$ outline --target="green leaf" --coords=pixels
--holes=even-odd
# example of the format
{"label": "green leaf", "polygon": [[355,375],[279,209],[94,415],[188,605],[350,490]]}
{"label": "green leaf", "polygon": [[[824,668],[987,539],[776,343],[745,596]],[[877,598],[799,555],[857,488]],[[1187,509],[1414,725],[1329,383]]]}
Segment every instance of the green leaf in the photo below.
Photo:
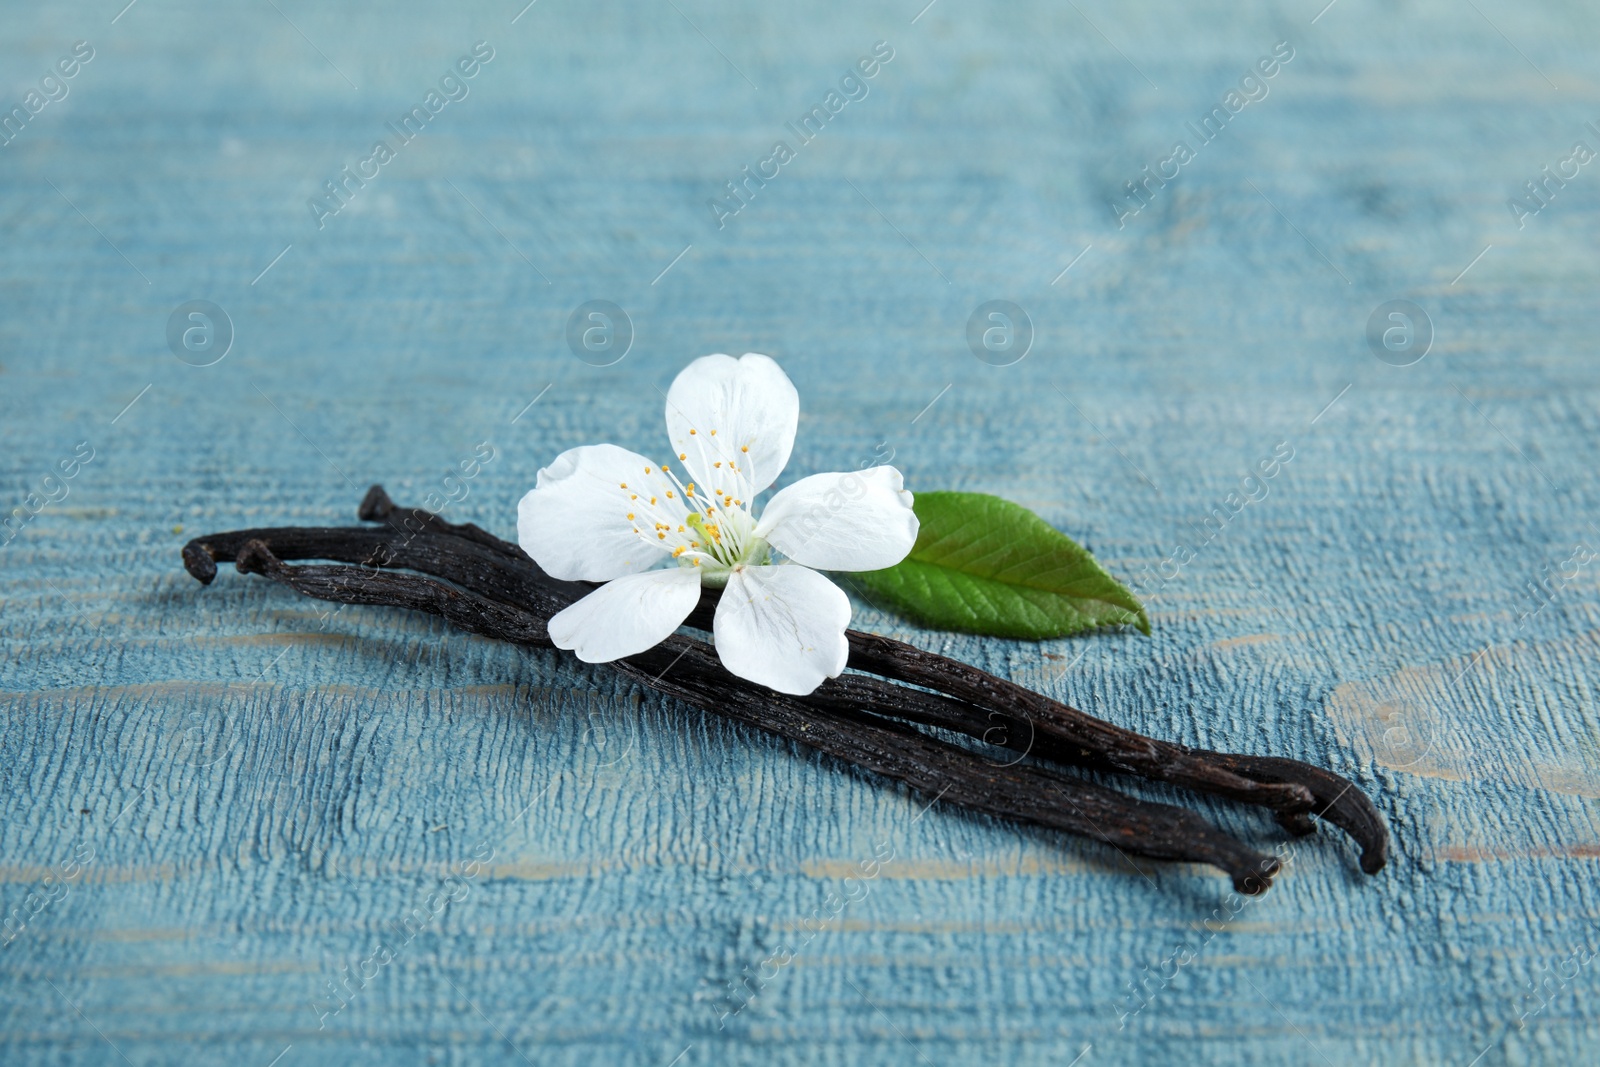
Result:
{"label": "green leaf", "polygon": [[925,626],[1005,638],[1043,639],[1067,636],[1105,627],[1130,624],[1149,634],[1149,618],[1137,598],[1097,563],[1090,553],[1027,509],[992,495],[960,492],[917,492],[914,505],[921,529],[912,553],[895,567],[853,575],[851,584],[863,590],[868,598]]}

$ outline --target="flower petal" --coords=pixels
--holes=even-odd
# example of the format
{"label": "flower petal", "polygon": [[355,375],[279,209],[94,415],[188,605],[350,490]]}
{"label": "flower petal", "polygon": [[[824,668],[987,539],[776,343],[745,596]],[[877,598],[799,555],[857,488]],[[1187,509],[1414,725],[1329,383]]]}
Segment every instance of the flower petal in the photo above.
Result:
{"label": "flower petal", "polygon": [[817,474],[797,481],[776,493],[765,507],[755,533],[792,560],[809,567],[841,571],[875,570],[893,566],[905,558],[915,544],[920,522],[912,509],[913,495],[903,489],[902,474],[892,466],[880,466],[857,472]]}
{"label": "flower petal", "polygon": [[648,569],[666,556],[672,546],[650,545],[635,527],[650,530],[655,514],[674,525],[682,522],[685,511],[680,501],[665,497],[667,481],[652,460],[616,445],[602,444],[567,450],[537,474],[536,487],[524,496],[518,506],[518,540],[524,551],[552,577],[564,580],[604,581]]}
{"label": "flower petal", "polygon": [[574,652],[580,660],[593,663],[608,662],[652,648],[674,632],[698,603],[701,589],[699,572],[693,568],[674,567],[629,575],[612,580],[553,616],[547,625],[554,645]]}
{"label": "flower petal", "polygon": [[798,425],[799,397],[795,387],[776,362],[764,355],[749,353],[737,360],[720,353],[697,359],[676,376],[667,396],[666,423],[673,449],[705,492],[720,490],[747,503],[773,483],[789,459]]}
{"label": "flower petal", "polygon": [[849,647],[845,634],[852,611],[845,593],[821,574],[802,566],[789,564],[735,568],[717,605],[713,626],[716,650],[723,665],[733,674],[784,693],[807,695],[828,678],[837,677],[846,665]]}

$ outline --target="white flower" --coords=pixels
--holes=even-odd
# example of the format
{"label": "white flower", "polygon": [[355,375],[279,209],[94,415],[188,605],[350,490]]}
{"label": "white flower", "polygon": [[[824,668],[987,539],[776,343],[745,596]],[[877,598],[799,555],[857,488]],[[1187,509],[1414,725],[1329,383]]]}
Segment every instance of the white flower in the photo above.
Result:
{"label": "white flower", "polygon": [[[775,493],[757,518],[754,500],[775,481],[791,454],[799,416],[799,396],[785,373],[766,355],[714,355],[695,360],[676,377],[667,396],[666,423],[676,463],[663,464],[610,443],[576,448],[559,455],[518,504],[519,544],[547,573],[558,579],[607,583],[550,619],[552,642],[587,662],[606,662],[642,652],[673,634],[699,601],[702,586],[725,589],[715,610],[713,634],[720,661],[732,673],[785,693],[804,695],[845,669],[850,605],[845,593],[812,567],[843,572],[892,567],[911,552],[919,527],[899,471],[890,466],[806,477]],[[772,548],[786,559],[772,562]]]}

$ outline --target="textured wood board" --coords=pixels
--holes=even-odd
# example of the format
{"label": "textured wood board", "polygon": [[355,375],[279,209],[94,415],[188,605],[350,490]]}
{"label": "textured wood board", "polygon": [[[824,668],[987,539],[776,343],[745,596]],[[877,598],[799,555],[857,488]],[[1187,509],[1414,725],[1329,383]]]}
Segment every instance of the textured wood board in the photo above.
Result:
{"label": "textured wood board", "polygon": [[[1339,3],[1335,6],[1183,4],[755,6],[536,3],[340,12],[297,3],[220,8],[146,0],[131,7],[5,5],[0,104],[18,101],[80,38],[96,55],[0,154],[0,483],[13,507],[84,440],[95,456],[0,553],[0,909],[14,921],[0,955],[1,1058],[10,1063],[753,1063],[1573,1063],[1600,1046],[1588,956],[1600,939],[1596,563],[1579,569],[1541,608],[1525,587],[1599,539],[1595,176],[1587,166],[1519,229],[1506,201],[1600,122],[1596,12],[1578,4]],[[1031,645],[915,631],[860,604],[857,622],[959,656],[1159,737],[1312,760],[1350,775],[1377,798],[1397,838],[1391,869],[1369,880],[1331,834],[1301,843],[1281,884],[1230,921],[1205,926],[1228,892],[1210,871],[1130,864],[1112,850],[958,814],[804,751],[624,686],[605,669],[496,646],[396,612],[321,607],[228,572],[203,591],[180,571],[178,546],[211,527],[348,520],[369,481],[420,501],[481,441],[497,453],[454,512],[505,533],[533,473],[563,447],[607,438],[648,450],[660,442],[660,389],[695,354],[770,351],[795,378],[805,405],[793,472],[849,467],[892,450],[912,486],[994,492],[1034,508],[1130,580],[1155,573],[1181,543],[1195,552],[1174,579],[1145,578],[1155,632]],[[496,53],[455,101],[320,230],[306,204],[481,39]],[[722,230],[705,205],[881,39],[895,59]],[[1108,205],[1281,40],[1296,57],[1123,228]],[[966,318],[991,298],[1023,305],[1038,331],[1026,360],[996,368],[967,351]],[[593,368],[567,350],[566,316],[594,298],[624,306],[637,336],[620,364]],[[221,304],[237,334],[227,359],[199,369],[168,352],[167,316],[188,299]],[[1424,306],[1437,334],[1422,362],[1394,368],[1368,351],[1367,317],[1394,298]],[[1281,441],[1294,459],[1209,540],[1195,529]],[[1270,848],[1282,835],[1257,814],[1184,797]],[[854,897],[810,940],[801,920]],[[887,849],[895,858],[864,884],[845,880]]]}

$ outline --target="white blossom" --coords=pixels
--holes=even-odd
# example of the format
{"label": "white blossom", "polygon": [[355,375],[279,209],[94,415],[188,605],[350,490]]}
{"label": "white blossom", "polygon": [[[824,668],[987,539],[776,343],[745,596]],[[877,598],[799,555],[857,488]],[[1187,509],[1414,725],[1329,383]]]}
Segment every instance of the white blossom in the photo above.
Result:
{"label": "white blossom", "polygon": [[588,662],[607,662],[650,649],[676,631],[699,601],[702,587],[723,588],[714,616],[713,637],[720,660],[730,672],[782,692],[804,695],[845,669],[851,606],[844,592],[818,571],[878,570],[900,562],[915,544],[919,525],[899,470],[889,466],[806,477],[776,492],[759,512],[754,501],[774,483],[789,459],[798,425],[799,395],[773,359],[753,353],[738,359],[720,354],[698,358],[678,375],[667,394],[666,421],[673,459],[664,464],[610,443],[567,450],[537,474],[536,486],[518,504],[519,544],[551,577],[606,583],[559,613],[548,624],[553,643]]}

